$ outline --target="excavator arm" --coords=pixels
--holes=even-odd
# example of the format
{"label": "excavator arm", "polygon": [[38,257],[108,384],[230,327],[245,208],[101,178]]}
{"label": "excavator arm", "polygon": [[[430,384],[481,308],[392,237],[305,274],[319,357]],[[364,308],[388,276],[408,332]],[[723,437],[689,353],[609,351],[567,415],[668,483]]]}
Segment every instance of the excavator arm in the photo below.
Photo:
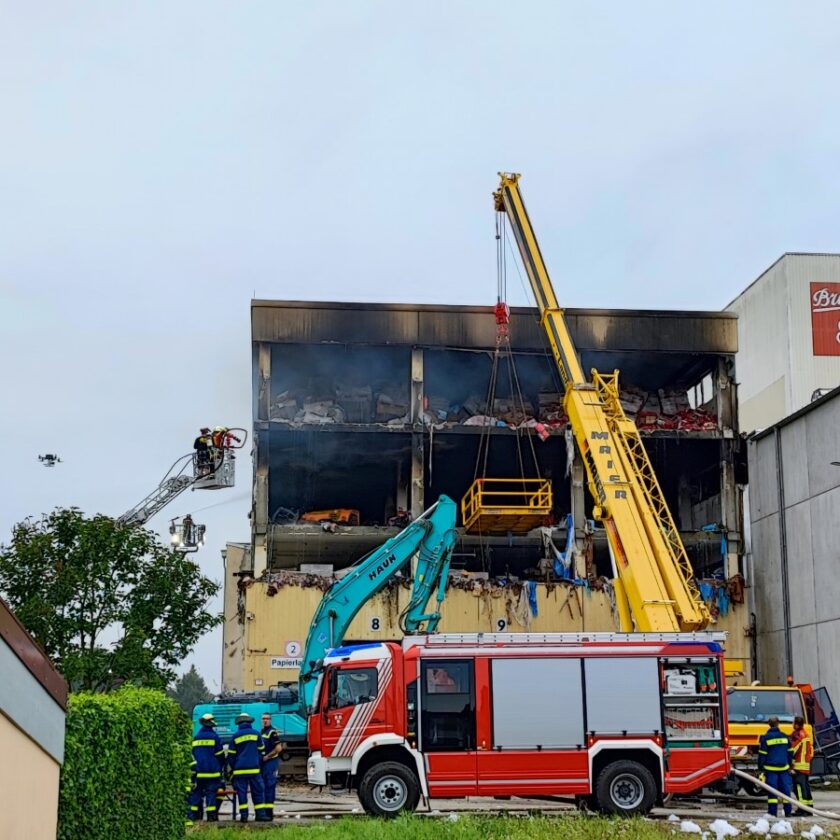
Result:
{"label": "excavator arm", "polygon": [[702,629],[710,622],[709,610],[701,599],[686,552],[634,423],[625,415],[619,399],[618,370],[607,376],[593,371],[591,383],[584,374],[575,345],[553,287],[518,186],[519,174],[501,173],[500,187],[494,194],[495,210],[506,215],[518,247],[540,314],[540,320],[565,389],[564,406],[586,470],[589,489],[595,501],[594,516],[604,526],[613,562],[617,605],[622,631],[690,631]]}
{"label": "excavator arm", "polygon": [[[444,598],[451,555],[457,539],[456,525],[457,507],[454,501],[442,495],[436,504],[356,565],[326,592],[313,618],[304,648],[300,679],[300,699],[303,710],[311,706],[316,683],[312,678],[327,650],[340,645],[352,621],[364,605],[410,564],[413,557],[418,556],[410,602],[400,619],[406,633],[435,630],[440,619],[440,606]],[[437,610],[426,612],[428,602],[436,590]]]}

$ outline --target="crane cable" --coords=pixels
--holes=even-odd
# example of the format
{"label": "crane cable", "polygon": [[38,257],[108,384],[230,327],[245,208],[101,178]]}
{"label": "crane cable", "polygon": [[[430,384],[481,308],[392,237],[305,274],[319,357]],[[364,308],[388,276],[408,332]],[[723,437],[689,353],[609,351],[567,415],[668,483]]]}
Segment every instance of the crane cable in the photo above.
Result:
{"label": "crane cable", "polygon": [[[495,222],[497,285],[496,319],[497,323],[496,347],[493,352],[491,370],[485,407],[485,417],[491,416],[495,401],[500,358],[504,355],[507,362],[508,385],[514,404],[514,412],[518,409],[523,423],[526,415],[525,404],[511,346],[508,325],[508,311],[506,302],[507,290],[507,251],[505,247],[507,236],[505,214],[498,213]],[[478,479],[480,468],[482,478],[486,477],[490,445],[491,429],[490,423],[486,420],[482,427],[474,474],[474,481]],[[516,434],[517,459],[521,478],[524,483],[526,470],[522,450],[522,437],[524,433],[528,440],[535,476],[539,476],[540,470],[532,435],[518,426],[514,430]]]}

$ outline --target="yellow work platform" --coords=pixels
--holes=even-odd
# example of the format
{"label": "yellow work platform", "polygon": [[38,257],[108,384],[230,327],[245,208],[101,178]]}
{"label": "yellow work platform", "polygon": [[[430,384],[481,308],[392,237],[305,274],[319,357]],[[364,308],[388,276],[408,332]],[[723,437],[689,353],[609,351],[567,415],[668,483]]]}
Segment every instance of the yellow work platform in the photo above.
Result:
{"label": "yellow work platform", "polygon": [[542,479],[504,479],[480,478],[475,481],[461,501],[462,518],[465,531],[470,534],[523,534],[544,524],[552,509],[552,491],[550,481]]}

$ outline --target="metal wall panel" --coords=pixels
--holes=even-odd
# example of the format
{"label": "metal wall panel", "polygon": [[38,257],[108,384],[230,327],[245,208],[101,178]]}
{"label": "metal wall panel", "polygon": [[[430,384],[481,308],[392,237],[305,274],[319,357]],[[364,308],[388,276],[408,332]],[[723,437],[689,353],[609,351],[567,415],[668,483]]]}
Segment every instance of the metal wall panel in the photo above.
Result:
{"label": "metal wall panel", "polygon": [[585,744],[582,693],[582,677],[579,659],[543,658],[495,659],[491,664],[492,690],[493,748],[524,749],[572,747]]}
{"label": "metal wall panel", "polygon": [[660,700],[658,662],[654,657],[629,657],[625,658],[599,657],[585,660],[585,680],[587,719],[587,731],[601,734],[626,732],[636,734],[662,732]]}
{"label": "metal wall panel", "polygon": [[[840,425],[840,392],[809,406],[752,440],[749,449],[754,608],[757,618],[758,677],[764,682],[783,682],[790,672],[799,681],[826,686],[831,694],[840,694],[840,661],[835,653],[840,643],[840,578],[837,559],[840,540],[840,469],[830,463],[840,459],[837,430]],[[778,509],[778,484],[783,484],[785,534],[783,545]],[[782,470],[777,469],[776,436],[781,440]],[[789,593],[787,610],[782,596],[785,591]],[[792,662],[785,661],[789,645]]]}
{"label": "metal wall panel", "polygon": [[[252,342],[319,343],[325,342],[443,346],[486,349],[495,347],[496,328],[492,307],[454,306],[421,306],[311,302],[251,301]],[[737,349],[737,320],[728,312],[701,312],[569,309],[566,314],[570,329],[579,350],[634,351],[721,354],[733,354]],[[511,316],[511,332],[516,338],[516,349],[543,351],[545,344],[535,308],[513,308]]]}

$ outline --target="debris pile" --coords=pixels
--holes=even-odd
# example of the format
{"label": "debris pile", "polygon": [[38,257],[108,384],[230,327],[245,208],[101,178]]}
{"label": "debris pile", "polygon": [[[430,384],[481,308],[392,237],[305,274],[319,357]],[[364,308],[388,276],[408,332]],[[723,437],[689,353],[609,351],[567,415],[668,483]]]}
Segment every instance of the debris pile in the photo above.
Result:
{"label": "debris pile", "polygon": [[[339,383],[328,385],[318,381],[303,394],[287,389],[273,398],[269,411],[270,420],[296,426],[338,424],[375,424],[395,428],[410,426],[410,404],[407,385],[393,382],[362,386]],[[485,398],[477,394],[471,395],[461,403],[454,403],[441,394],[429,394],[424,397],[420,421],[426,426],[442,428],[460,425],[502,427],[514,429],[534,428],[538,425],[550,433],[561,434],[569,421],[563,407],[563,396],[560,392],[542,391],[529,398],[498,397],[488,406]],[[685,389],[662,389],[648,391],[629,385],[620,390],[620,401],[626,414],[642,432],[671,431],[715,431],[718,427],[717,417],[705,408],[691,408]]]}
{"label": "debris pile", "polygon": [[370,385],[357,386],[339,382],[333,383],[313,382],[308,389],[300,391],[288,388],[274,397],[269,408],[269,420],[295,425],[358,424],[385,424],[395,420],[408,424],[409,404],[407,386],[394,383],[383,383],[375,388]]}
{"label": "debris pile", "polygon": [[717,429],[717,416],[704,409],[691,407],[685,389],[658,389],[658,391],[645,392],[635,388],[621,389],[620,400],[627,416],[634,420],[640,431],[674,430],[681,431],[712,431]]}

